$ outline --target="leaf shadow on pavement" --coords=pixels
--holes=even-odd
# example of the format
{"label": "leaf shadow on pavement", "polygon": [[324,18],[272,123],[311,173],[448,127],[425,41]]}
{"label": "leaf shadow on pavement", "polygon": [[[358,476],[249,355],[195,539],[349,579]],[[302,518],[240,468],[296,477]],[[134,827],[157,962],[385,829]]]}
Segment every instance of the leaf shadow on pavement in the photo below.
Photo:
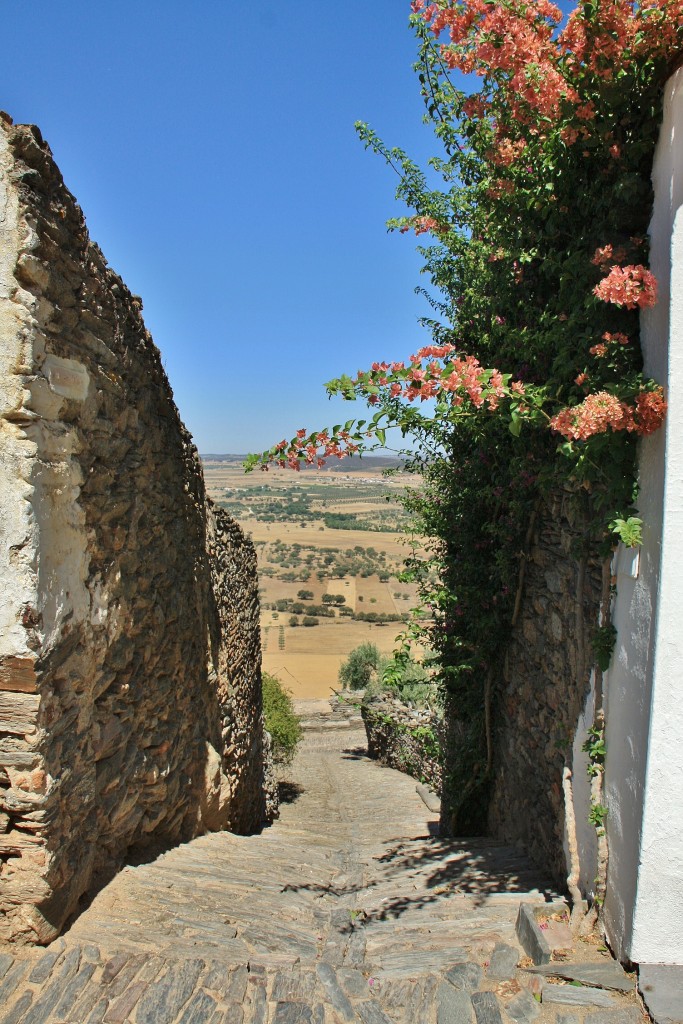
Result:
{"label": "leaf shadow on pavement", "polygon": [[412,891],[384,898],[378,907],[367,911],[368,918],[382,920],[399,917],[407,911],[461,897],[468,897],[466,906],[472,910],[483,906],[489,898],[533,892],[541,894],[547,902],[558,898],[558,892],[551,882],[539,872],[525,855],[495,840],[487,838],[446,838],[426,836],[403,841],[387,842],[385,852],[373,858],[381,868],[375,884],[383,889],[388,888],[394,875],[409,879]]}

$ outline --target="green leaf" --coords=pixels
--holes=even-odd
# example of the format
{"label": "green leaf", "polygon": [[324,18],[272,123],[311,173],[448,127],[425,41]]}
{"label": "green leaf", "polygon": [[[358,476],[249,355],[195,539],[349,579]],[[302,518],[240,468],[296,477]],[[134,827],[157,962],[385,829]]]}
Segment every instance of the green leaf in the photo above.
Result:
{"label": "green leaf", "polygon": [[617,518],[608,525],[612,533],[616,535],[624,546],[633,548],[642,545],[642,529],[643,523],[642,519],[632,516],[627,519]]}

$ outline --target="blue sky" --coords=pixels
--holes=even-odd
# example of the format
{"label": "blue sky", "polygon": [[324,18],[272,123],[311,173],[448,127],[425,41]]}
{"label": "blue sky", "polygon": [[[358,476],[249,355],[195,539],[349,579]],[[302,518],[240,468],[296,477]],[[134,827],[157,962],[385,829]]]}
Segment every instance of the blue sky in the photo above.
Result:
{"label": "blue sky", "polygon": [[162,353],[180,412],[202,452],[259,450],[305,426],[312,429],[352,414],[344,403],[329,404],[321,385],[332,376],[366,367],[375,359],[404,358],[426,339],[416,320],[427,306],[415,293],[421,262],[412,237],[386,233],[385,220],[404,211],[394,201],[395,176],[378,157],[364,151],[353,130],[354,120],[367,120],[388,144],[401,146],[421,162],[434,150],[430,131],[421,123],[422,105],[414,71],[415,42],[408,24],[409,0],[343,1],[294,6],[269,0],[257,5],[141,0],[8,3],[3,4],[3,33],[16,44],[4,54],[1,105],[18,122],[37,122],[108,261],[143,299],[145,319]]}

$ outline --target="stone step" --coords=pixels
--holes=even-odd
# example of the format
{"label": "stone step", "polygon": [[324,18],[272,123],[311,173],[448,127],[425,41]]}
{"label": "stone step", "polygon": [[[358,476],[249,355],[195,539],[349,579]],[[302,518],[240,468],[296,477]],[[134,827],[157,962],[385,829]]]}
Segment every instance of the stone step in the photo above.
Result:
{"label": "stone step", "polygon": [[65,937],[44,953],[31,953],[17,962],[0,954],[0,1024],[366,1024],[561,1024],[608,1024],[604,1013],[615,1014],[614,1024],[636,1024],[634,992],[611,993],[609,1007],[580,1002],[558,978],[535,979],[548,995],[540,1006],[529,992],[530,975],[516,967],[515,921],[520,900],[536,905],[554,893],[516,849],[484,839],[441,840],[429,834],[436,820],[415,791],[415,780],[356,756],[348,759],[343,751],[358,742],[357,734],[340,729],[307,733],[290,775],[299,797],[282,808],[281,819],[258,836],[211,834],[171,849],[153,861],[123,870],[96,896]]}

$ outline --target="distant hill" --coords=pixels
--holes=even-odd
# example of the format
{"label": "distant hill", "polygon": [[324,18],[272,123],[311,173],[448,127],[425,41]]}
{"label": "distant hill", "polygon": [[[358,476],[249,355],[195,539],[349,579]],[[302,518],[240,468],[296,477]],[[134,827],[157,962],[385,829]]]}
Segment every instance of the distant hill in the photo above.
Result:
{"label": "distant hill", "polygon": [[[361,473],[373,469],[386,469],[400,467],[404,461],[395,457],[381,456],[351,456],[340,460],[334,459],[329,461],[321,472],[342,473]],[[212,463],[241,464],[247,455],[231,454],[199,453],[203,462]],[[302,464],[302,470],[309,468]]]}

